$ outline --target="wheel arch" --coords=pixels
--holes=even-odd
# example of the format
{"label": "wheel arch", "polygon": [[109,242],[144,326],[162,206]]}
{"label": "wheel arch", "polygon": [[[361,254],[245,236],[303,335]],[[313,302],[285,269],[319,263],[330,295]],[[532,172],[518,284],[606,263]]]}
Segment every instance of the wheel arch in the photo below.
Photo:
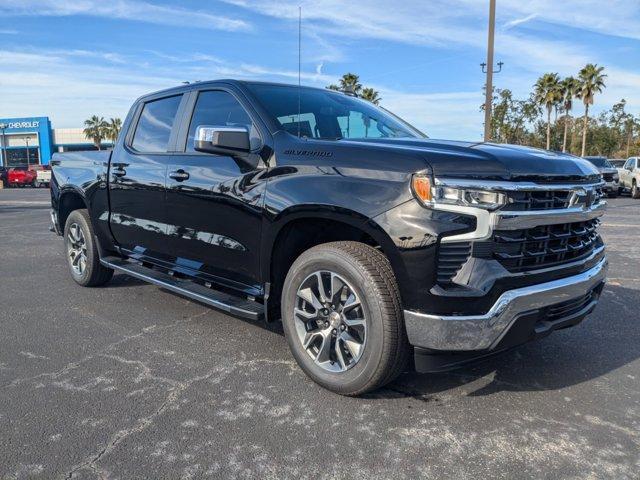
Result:
{"label": "wheel arch", "polygon": [[264,280],[270,284],[270,288],[268,304],[270,312],[269,318],[276,318],[279,308],[281,288],[291,265],[302,252],[319,244],[343,240],[359,241],[377,248],[388,258],[396,275],[401,275],[402,264],[395,245],[387,233],[373,220],[359,213],[349,209],[330,205],[322,205],[313,204],[292,207],[284,211],[274,219],[263,242],[262,263],[261,268]]}
{"label": "wheel arch", "polygon": [[80,209],[88,209],[88,203],[86,198],[80,190],[72,187],[68,187],[61,192],[58,201],[58,217],[61,231],[64,231],[65,225],[69,215],[72,211]]}

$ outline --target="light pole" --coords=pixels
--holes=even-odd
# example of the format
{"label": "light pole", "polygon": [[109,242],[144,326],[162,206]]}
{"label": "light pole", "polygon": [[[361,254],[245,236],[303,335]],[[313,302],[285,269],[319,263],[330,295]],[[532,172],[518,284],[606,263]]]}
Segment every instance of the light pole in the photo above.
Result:
{"label": "light pole", "polygon": [[490,0],[489,24],[488,35],[487,62],[482,64],[481,65],[484,73],[486,73],[485,110],[484,137],[484,141],[487,142],[491,140],[491,122],[492,110],[493,82],[493,73],[497,73],[501,71],[503,63],[501,62],[498,63],[499,69],[496,71],[493,70],[494,60],[494,44],[495,22],[496,0]]}
{"label": "light pole", "polygon": [[0,129],[2,133],[1,137],[2,143],[0,150],[1,150],[0,162],[3,166],[7,166],[6,155],[6,151],[5,130],[8,126],[8,125],[4,123],[0,123]]}
{"label": "light pole", "polygon": [[28,135],[25,139],[26,146],[27,152],[27,165],[28,169],[30,165],[30,155],[29,146],[29,142],[31,139]]}

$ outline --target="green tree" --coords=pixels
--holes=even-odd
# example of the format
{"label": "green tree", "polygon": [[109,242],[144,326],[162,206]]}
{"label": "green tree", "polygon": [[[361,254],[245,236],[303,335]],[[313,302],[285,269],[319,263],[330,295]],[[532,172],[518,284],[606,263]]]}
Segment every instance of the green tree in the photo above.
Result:
{"label": "green tree", "polygon": [[381,100],[379,96],[379,92],[372,88],[363,88],[361,92],[360,97],[378,106]]}
{"label": "green tree", "polygon": [[108,125],[104,118],[94,115],[90,119],[85,120],[84,124],[85,128],[84,128],[83,132],[87,138],[92,140],[97,149],[100,150],[102,140],[107,137],[108,133]]}
{"label": "green tree", "polygon": [[359,80],[359,76],[355,74],[351,73],[345,73],[339,81],[340,91],[352,93],[358,95],[361,93],[363,87]]}
{"label": "green tree", "polygon": [[534,98],[539,105],[546,108],[547,112],[546,146],[547,150],[550,149],[551,133],[551,113],[554,107],[559,101],[561,99],[560,80],[557,73],[547,73],[540,77],[534,86]]}
{"label": "green tree", "polygon": [[117,139],[122,127],[122,120],[119,118],[110,118],[106,128],[106,138],[111,141],[114,146],[117,140]]}
{"label": "green tree", "polygon": [[563,143],[562,151],[566,152],[567,143],[568,127],[570,119],[570,112],[573,106],[573,100],[576,95],[579,86],[577,81],[574,77],[570,76],[563,79],[560,84],[560,92],[562,100],[562,106],[565,115],[563,123],[564,123]]}
{"label": "green tree", "polygon": [[624,126],[626,141],[625,157],[629,158],[631,146],[636,132],[640,132],[640,117],[635,117],[628,113],[624,123]]}
{"label": "green tree", "polygon": [[582,99],[585,109],[582,136],[582,143],[581,156],[585,156],[587,135],[589,119],[589,106],[594,104],[594,97],[596,93],[601,93],[605,86],[604,79],[607,75],[603,74],[604,67],[599,67],[595,64],[588,64],[579,71],[579,87],[577,96]]}

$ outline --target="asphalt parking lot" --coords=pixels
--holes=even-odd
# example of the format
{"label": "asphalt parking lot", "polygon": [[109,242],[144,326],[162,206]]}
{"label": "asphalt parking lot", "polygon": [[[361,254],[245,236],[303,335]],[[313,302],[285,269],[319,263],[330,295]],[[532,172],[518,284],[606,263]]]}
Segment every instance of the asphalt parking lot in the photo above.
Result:
{"label": "asphalt parking lot", "polygon": [[602,227],[610,258],[609,281],[596,312],[580,325],[472,367],[445,374],[427,375],[407,373],[389,387],[364,398],[344,398],[327,392],[308,380],[292,360],[280,329],[242,321],[120,274],[105,288],[85,289],[75,285],[67,271],[60,238],[48,231],[48,190],[26,189],[0,191],[0,478],[239,478],[568,478],[639,478],[640,463],[640,202],[626,197],[611,200]]}

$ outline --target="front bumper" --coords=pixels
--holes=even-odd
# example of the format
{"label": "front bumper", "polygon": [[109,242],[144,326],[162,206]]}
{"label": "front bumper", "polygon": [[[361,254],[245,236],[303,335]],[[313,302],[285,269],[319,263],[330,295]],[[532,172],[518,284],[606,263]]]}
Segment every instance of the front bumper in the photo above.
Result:
{"label": "front bumper", "polygon": [[[608,266],[607,260],[603,258],[600,262],[590,269],[580,274],[548,282],[507,291],[502,294],[487,313],[478,315],[452,316],[426,314],[408,310],[404,311],[406,329],[409,341],[414,346],[437,352],[487,352],[495,349],[519,318],[555,305],[583,297],[588,293],[595,290],[604,282]],[[588,313],[593,309],[597,300],[597,294],[583,310]]]}
{"label": "front bumper", "polygon": [[604,182],[606,183],[602,187],[604,191],[608,193],[611,192],[616,193],[620,190],[620,186],[618,181],[612,181],[610,182]]}

